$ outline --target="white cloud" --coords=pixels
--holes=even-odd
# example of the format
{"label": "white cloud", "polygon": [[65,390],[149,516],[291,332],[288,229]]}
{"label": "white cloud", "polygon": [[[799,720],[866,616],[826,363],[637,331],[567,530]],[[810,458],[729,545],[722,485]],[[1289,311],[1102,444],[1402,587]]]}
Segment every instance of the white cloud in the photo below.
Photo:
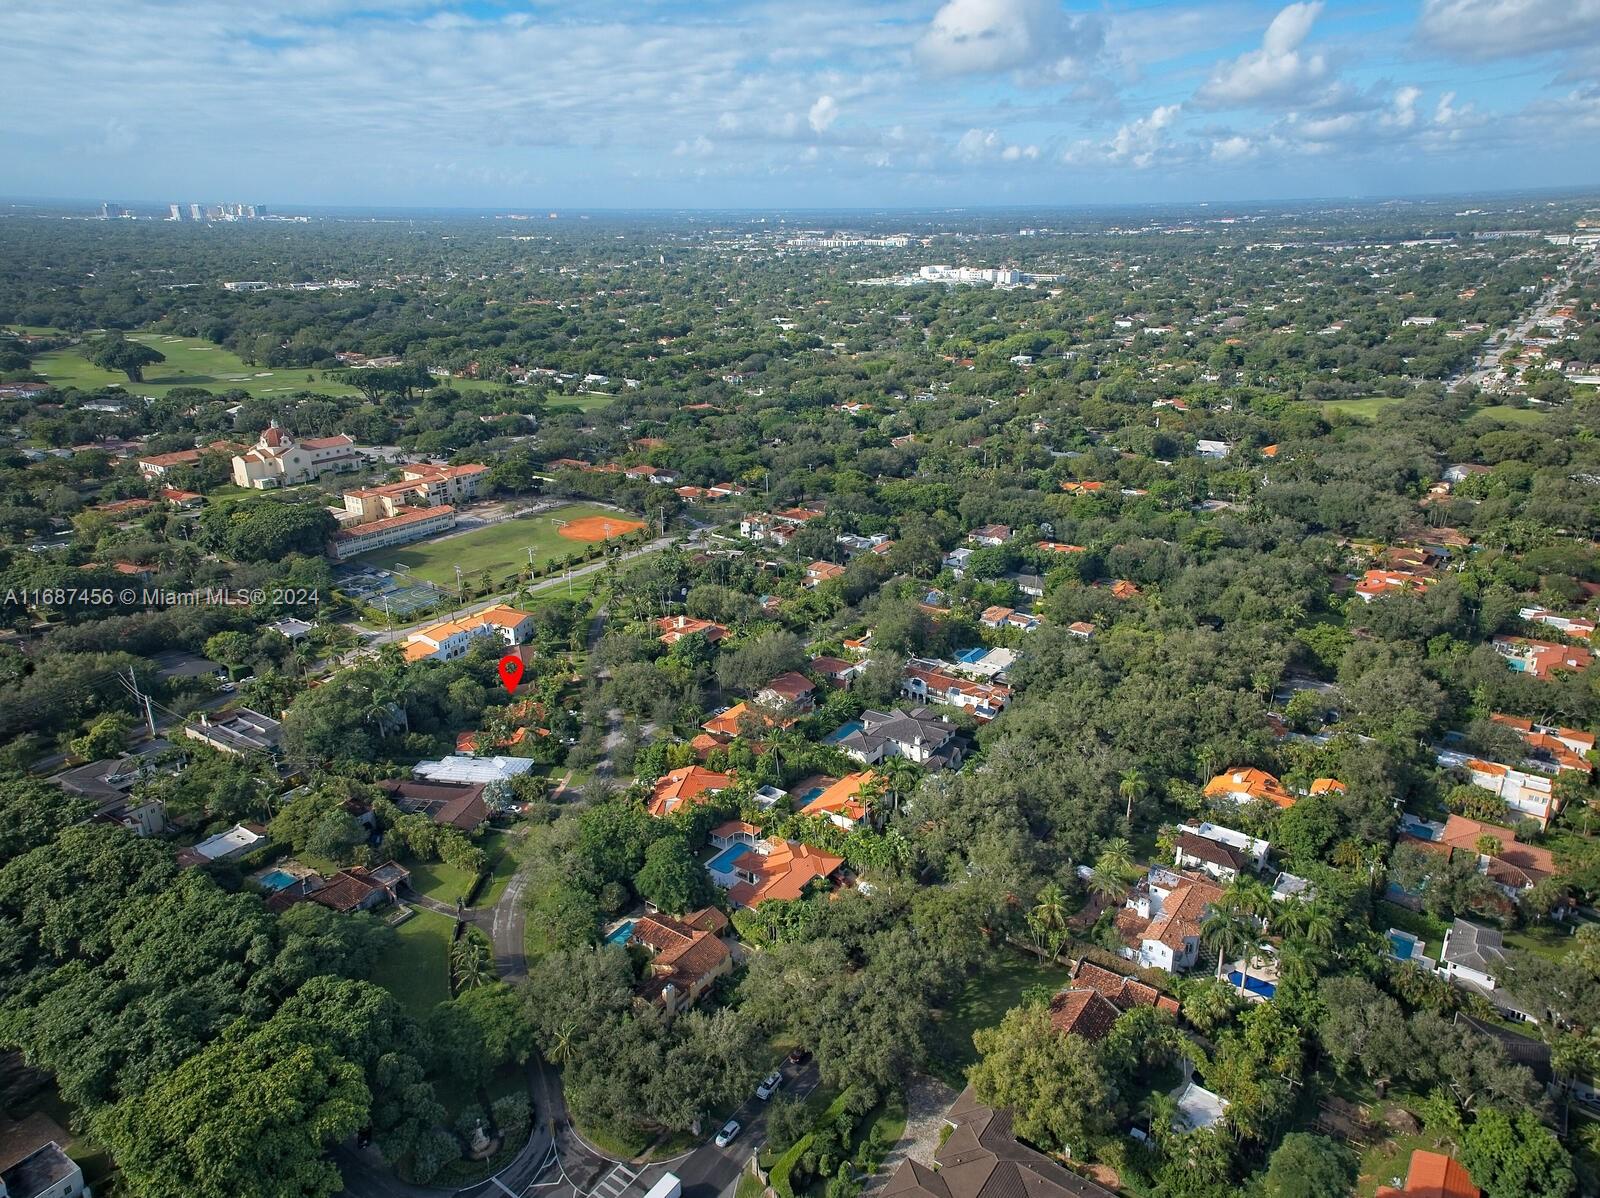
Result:
{"label": "white cloud", "polygon": [[1391,108],[1380,116],[1380,123],[1385,126],[1401,129],[1409,129],[1416,124],[1417,117],[1416,106],[1422,94],[1421,89],[1410,85],[1399,88],[1394,94]]}
{"label": "white cloud", "polygon": [[1168,144],[1166,132],[1178,117],[1182,106],[1176,104],[1157,107],[1147,116],[1126,124],[1119,128],[1108,144],[1105,155],[1112,161],[1126,163],[1141,169],[1151,166]]}
{"label": "white cloud", "polygon": [[916,54],[930,71],[944,75],[990,74],[1014,70],[1041,69],[1062,77],[1073,74],[1098,55],[1104,44],[1104,25],[1096,15],[1065,13],[1057,0],[947,0],[917,43]]}
{"label": "white cloud", "polygon": [[1273,19],[1264,34],[1261,46],[1215,68],[1194,99],[1205,107],[1225,108],[1303,99],[1313,87],[1328,77],[1330,65],[1321,53],[1303,53],[1301,48],[1322,8],[1321,0],[1286,5]]}
{"label": "white cloud", "polygon": [[1566,50],[1585,43],[1600,41],[1600,0],[1424,0],[1416,28],[1417,38],[1426,46],[1459,58],[1478,61]]}
{"label": "white cloud", "polygon": [[808,114],[808,121],[814,133],[823,134],[839,116],[839,106],[832,95],[824,94],[813,103]]}
{"label": "white cloud", "polygon": [[1240,135],[1232,135],[1214,141],[1211,148],[1211,158],[1218,163],[1229,163],[1241,161],[1254,157],[1259,149],[1251,138]]}
{"label": "white cloud", "polygon": [[715,144],[702,134],[688,140],[680,140],[675,146],[673,152],[675,156],[701,158],[710,157],[715,151]]}
{"label": "white cloud", "polygon": [[1037,160],[1041,154],[1037,145],[1009,143],[998,131],[975,128],[968,130],[957,142],[956,155],[967,162],[977,163],[989,161],[1016,162]]}

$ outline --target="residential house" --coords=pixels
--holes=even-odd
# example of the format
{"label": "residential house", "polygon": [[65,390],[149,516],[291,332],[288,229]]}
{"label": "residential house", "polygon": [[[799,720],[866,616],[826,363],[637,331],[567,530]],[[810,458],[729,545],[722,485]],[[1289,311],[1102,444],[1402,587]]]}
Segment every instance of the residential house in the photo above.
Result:
{"label": "residential house", "polygon": [[1546,828],[1562,806],[1554,790],[1553,779],[1546,775],[1527,772],[1505,764],[1476,758],[1454,749],[1438,749],[1435,760],[1441,767],[1461,771],[1471,783],[1496,795],[1504,801],[1513,819],[1526,818],[1537,821],[1541,828]]}
{"label": "residential house", "polygon": [[970,681],[949,672],[944,663],[935,660],[912,658],[902,670],[901,693],[921,704],[941,703],[960,707],[971,712],[981,720],[991,719],[1003,709],[1011,695],[1010,689],[997,683]]}
{"label": "residential house", "polygon": [[1440,952],[1438,968],[1440,973],[1453,982],[1459,981],[1485,991],[1494,990],[1497,975],[1503,968],[1506,960],[1502,933],[1495,929],[1456,918],[1447,931]]}
{"label": "residential house", "polygon": [[660,913],[642,915],[634,920],[627,943],[644,946],[650,953],[648,975],[639,987],[642,998],[661,1007],[668,1018],[696,1004],[716,980],[731,973],[734,957],[723,938],[729,926],[728,918],[714,907],[707,907],[679,918]]}
{"label": "residential house", "polygon": [[427,660],[438,661],[454,660],[467,654],[478,639],[484,637],[497,638],[507,646],[514,646],[525,642],[534,630],[535,620],[533,615],[502,604],[496,604],[456,621],[449,621],[429,626],[414,633],[408,638],[403,651],[407,662]]}
{"label": "residential house", "polygon": [[92,819],[104,823],[114,823],[141,837],[157,835],[167,828],[164,803],[157,799],[134,798],[131,791],[139,781],[158,772],[154,764],[154,751],[171,747],[162,739],[139,754],[91,762],[56,774],[50,779],[68,793],[95,800],[99,806]]}
{"label": "residential house", "polygon": [[1378,1186],[1374,1198],[1481,1198],[1481,1191],[1472,1181],[1467,1170],[1455,1158],[1416,1148],[1411,1155],[1404,1186],[1399,1188],[1387,1185]]}
{"label": "residential house", "polygon": [[1253,838],[1235,830],[1207,822],[1191,821],[1178,830],[1174,864],[1181,869],[1198,869],[1225,884],[1233,881],[1244,871],[1259,872],[1264,866],[1269,846],[1267,841]]}
{"label": "residential house", "polygon": [[1115,1198],[1113,1192],[1063,1166],[1060,1162],[1020,1142],[1013,1133],[1011,1111],[981,1105],[969,1085],[945,1116],[949,1132],[941,1138],[933,1156],[936,1168],[930,1168],[908,1156],[902,1160],[878,1193],[883,1198]]}
{"label": "residential house", "polygon": [[409,882],[409,872],[393,861],[372,869],[358,865],[339,870],[325,885],[308,896],[308,900],[343,914],[370,910],[397,902],[400,890]]}
{"label": "residential house", "polygon": [[1013,530],[1008,526],[997,524],[986,524],[973,529],[969,534],[969,539],[983,547],[998,547],[1009,541],[1013,534]]}
{"label": "residential house", "polygon": [[662,643],[670,646],[687,636],[702,635],[708,643],[714,644],[730,635],[727,628],[714,622],[683,615],[659,617],[655,622],[660,634],[658,638]]}
{"label": "residential house", "polygon": [[1217,440],[1199,439],[1196,444],[1196,456],[1212,460],[1219,460],[1227,457],[1231,451],[1231,443]]}
{"label": "residential house", "polygon": [[356,469],[364,461],[355,448],[353,439],[343,434],[328,437],[297,439],[273,421],[261,435],[253,447],[232,458],[232,474],[235,485],[250,489],[265,489],[295,485],[311,481],[326,473]]}
{"label": "residential house", "polygon": [[848,831],[864,825],[871,827],[877,820],[876,814],[865,793],[879,782],[878,776],[870,771],[849,774],[832,783],[803,807],[801,814],[825,817],[836,826]]}
{"label": "residential house", "polygon": [[1097,1040],[1109,1032],[1117,1017],[1136,1006],[1152,1006],[1176,1018],[1180,1008],[1178,1001],[1135,979],[1120,975],[1081,958],[1075,965],[1070,984],[1053,998],[1050,1006],[1052,1025],[1062,1032]]}
{"label": "residential house", "polygon": [[1222,897],[1222,889],[1202,875],[1184,874],[1154,866],[1126,902],[1126,910],[1132,914],[1118,918],[1118,931],[1124,936],[1125,955],[1147,968],[1160,968],[1172,974],[1193,967],[1199,956],[1201,923],[1209,910]]}
{"label": "residential house", "polygon": [[1557,868],[1551,850],[1518,841],[1514,829],[1480,821],[1451,813],[1443,825],[1428,825],[1438,829],[1438,834],[1426,842],[1440,846],[1446,854],[1466,853],[1476,861],[1479,870],[1512,899],[1555,873]]}
{"label": "residential house", "polygon": [[845,567],[835,563],[820,560],[811,562],[806,566],[803,585],[807,588],[814,588],[824,583],[841,577],[845,572]]}
{"label": "residential house", "polygon": [[178,851],[177,861],[180,866],[191,867],[229,860],[243,856],[269,843],[265,827],[237,823],[232,827]]}
{"label": "residential house", "polygon": [[422,761],[413,767],[413,774],[416,778],[431,782],[473,785],[480,784],[506,783],[535,767],[531,758],[495,756],[490,757],[456,754],[431,761]]}
{"label": "residential house", "polygon": [[836,689],[849,689],[862,667],[859,663],[854,663],[830,656],[820,656],[811,660],[807,666],[808,671]]}
{"label": "residential house", "polygon": [[946,553],[942,561],[943,568],[949,570],[958,580],[963,576],[966,565],[973,552],[972,548],[964,547],[958,547]]}
{"label": "residential house", "polygon": [[736,738],[777,728],[789,728],[797,721],[795,717],[780,714],[772,709],[741,702],[708,718],[701,726],[704,733],[713,738],[717,744],[724,744]]}
{"label": "residential house", "polygon": [[1042,540],[1035,543],[1035,548],[1049,552],[1060,554],[1068,554],[1085,552],[1085,547],[1064,543]]}
{"label": "residential house", "polygon": [[203,453],[233,454],[241,450],[241,446],[225,441],[216,441],[202,447],[163,454],[141,456],[136,461],[140,474],[147,480],[161,479],[174,470],[198,464]]}
{"label": "residential house", "polygon": [[908,710],[893,708],[886,712],[864,710],[859,719],[860,726],[836,742],[838,748],[854,759],[867,765],[874,765],[888,758],[901,757],[932,769],[959,768],[969,745],[954,723],[925,706]]}
{"label": "residential house", "polygon": [[489,809],[484,797],[486,784],[415,781],[407,779],[386,779],[377,784],[403,812],[410,814],[427,814],[437,825],[453,827],[465,832],[474,831],[489,819]]}
{"label": "residential house", "polygon": [[1207,798],[1227,798],[1240,804],[1256,801],[1266,801],[1280,808],[1292,807],[1295,800],[1276,777],[1264,771],[1251,767],[1241,767],[1212,778],[1205,786],[1204,793]]}
{"label": "residential house", "polygon": [[61,1141],[67,1139],[66,1133],[53,1123],[49,1123],[51,1139],[39,1143],[38,1129],[45,1121],[30,1118],[12,1123],[0,1130],[0,1198],[78,1198],[89,1193],[81,1168],[62,1148]]}
{"label": "residential house", "polygon": [[987,607],[980,615],[980,623],[992,629],[1015,628],[1024,631],[1033,631],[1041,626],[1040,618],[1030,613],[1021,612],[1011,608],[998,605]]}
{"label": "residential house", "polygon": [[815,684],[803,674],[791,671],[779,675],[766,684],[755,696],[757,702],[771,708],[808,712],[815,707],[816,689]]}
{"label": "residential house", "polygon": [[1005,575],[1005,580],[1013,583],[1021,594],[1034,598],[1042,598],[1045,593],[1045,582],[1042,576],[1036,573],[1021,571]]}
{"label": "residential house", "polygon": [[1075,621],[1067,626],[1067,632],[1072,635],[1084,639],[1089,639],[1095,634],[1095,624],[1083,621]]}
{"label": "residential house", "polygon": [[699,766],[688,766],[675,769],[662,776],[654,785],[646,807],[650,815],[660,818],[668,816],[688,805],[704,804],[714,794],[732,784],[734,779],[731,775],[714,772]]}
{"label": "residential house", "polygon": [[240,707],[232,710],[219,719],[212,718],[210,714],[201,712],[197,722],[186,723],[182,728],[186,737],[233,756],[243,756],[253,753],[263,753],[276,757],[281,741],[282,722],[247,708]]}
{"label": "residential house", "polygon": [[1497,653],[1506,658],[1509,667],[1516,672],[1529,673],[1542,680],[1547,679],[1552,673],[1564,670],[1577,672],[1588,668],[1592,660],[1590,652],[1583,647],[1559,644],[1512,636],[1496,636],[1491,643]]}
{"label": "residential house", "polygon": [[819,881],[833,884],[843,867],[844,859],[798,842],[775,839],[760,839],[760,830],[737,819],[715,828],[711,835],[712,844],[725,850],[707,864],[714,882],[728,891],[729,898],[735,905],[753,908],[766,901],[786,901],[801,897],[809,886]]}
{"label": "residential house", "polygon": [[1354,587],[1354,593],[1366,604],[1377,598],[1399,593],[1424,593],[1434,580],[1428,576],[1414,571],[1394,569],[1374,569],[1368,569]]}
{"label": "residential house", "polygon": [[1587,755],[1596,747],[1594,734],[1564,727],[1536,724],[1527,719],[1493,712],[1490,720],[1518,732],[1529,747],[1529,761],[1538,768],[1552,770],[1555,774],[1572,768],[1589,774],[1594,769]]}
{"label": "residential house", "polygon": [[1595,620],[1581,616],[1560,614],[1544,609],[1527,606],[1519,611],[1520,618],[1526,621],[1542,624],[1554,628],[1566,635],[1582,640],[1588,640],[1596,630]]}
{"label": "residential house", "polygon": [[1227,1099],[1195,1082],[1192,1078],[1171,1092],[1170,1097],[1174,1100],[1176,1111],[1173,1122],[1173,1128],[1182,1134],[1216,1126],[1223,1120],[1229,1103]]}

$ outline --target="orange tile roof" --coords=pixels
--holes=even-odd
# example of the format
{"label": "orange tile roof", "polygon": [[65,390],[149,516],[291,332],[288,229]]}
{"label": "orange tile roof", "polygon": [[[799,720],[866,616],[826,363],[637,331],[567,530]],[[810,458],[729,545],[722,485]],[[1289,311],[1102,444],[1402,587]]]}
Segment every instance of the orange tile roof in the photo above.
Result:
{"label": "orange tile roof", "polygon": [[1332,793],[1345,793],[1347,789],[1344,783],[1331,777],[1323,777],[1314,780],[1309,789],[1309,794],[1314,796]]}
{"label": "orange tile roof", "polygon": [[1050,1019],[1053,1027],[1064,1034],[1077,1035],[1095,1042],[1108,1035],[1121,1012],[1108,999],[1093,989],[1069,989],[1054,995],[1050,1003]]}
{"label": "orange tile roof", "polygon": [[660,632],[659,640],[663,643],[671,645],[686,636],[697,634],[703,634],[708,642],[715,643],[728,635],[728,629],[714,622],[683,615],[659,617],[655,622]]}
{"label": "orange tile roof", "polygon": [[832,784],[802,809],[802,814],[811,815],[840,816],[852,822],[858,822],[866,818],[869,809],[858,797],[861,791],[877,781],[877,777],[873,771],[868,770],[847,775]]}
{"label": "orange tile roof", "polygon": [[758,879],[754,884],[742,880],[729,891],[730,899],[742,906],[753,907],[768,900],[785,901],[799,898],[812,880],[829,877],[842,867],[844,859],[797,842],[772,840],[766,842],[770,851],[764,856],[752,850],[737,861],[737,866]]}
{"label": "orange tile roof", "polygon": [[687,804],[707,802],[711,794],[730,785],[734,780],[731,775],[718,773],[696,766],[687,766],[672,770],[656,782],[647,805],[648,814],[659,818],[670,815]]}
{"label": "orange tile roof", "polygon": [[1387,1186],[1378,1187],[1375,1198],[1480,1198],[1482,1192],[1472,1181],[1466,1169],[1455,1159],[1441,1154],[1418,1149],[1413,1151],[1404,1188],[1398,1189]]}
{"label": "orange tile roof", "polygon": [[760,720],[763,728],[769,729],[776,726],[786,728],[796,721],[791,718],[781,718],[772,712],[761,707],[741,702],[706,721],[701,726],[704,731],[713,735],[731,738],[741,735],[740,725],[747,713]]}
{"label": "orange tile roof", "polygon": [[1235,797],[1242,794],[1251,799],[1263,799],[1281,808],[1292,806],[1295,800],[1276,777],[1264,771],[1250,767],[1242,767],[1235,770],[1217,775],[1207,783],[1203,793],[1208,797]]}
{"label": "orange tile roof", "polygon": [[1159,915],[1153,919],[1145,933],[1145,938],[1157,940],[1175,951],[1184,950],[1188,939],[1199,936],[1202,921],[1208,908],[1221,899],[1222,891],[1219,887],[1195,878],[1185,878],[1169,892]]}

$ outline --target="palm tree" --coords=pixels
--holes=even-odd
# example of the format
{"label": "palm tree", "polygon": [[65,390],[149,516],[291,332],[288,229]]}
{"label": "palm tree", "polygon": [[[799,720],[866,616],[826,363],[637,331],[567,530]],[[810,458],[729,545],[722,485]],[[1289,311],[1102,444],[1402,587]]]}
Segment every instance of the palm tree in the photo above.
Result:
{"label": "palm tree", "polygon": [[493,977],[493,969],[487,945],[475,936],[466,936],[456,942],[452,954],[452,966],[458,993],[476,988],[487,983]]}
{"label": "palm tree", "polygon": [[1126,838],[1116,837],[1104,841],[1095,864],[1096,871],[1104,869],[1126,880],[1135,870],[1130,843]]}
{"label": "palm tree", "polygon": [[558,1030],[545,1056],[552,1064],[565,1064],[573,1055],[578,1024],[575,1019],[567,1023]]}
{"label": "palm tree", "polygon": [[1224,902],[1236,912],[1261,920],[1264,926],[1274,912],[1274,901],[1271,890],[1260,880],[1249,875],[1241,874],[1229,885],[1225,892]]}
{"label": "palm tree", "polygon": [[[1217,949],[1216,977],[1221,978],[1224,958],[1240,957],[1255,945],[1255,928],[1235,911],[1225,906],[1219,906],[1206,916],[1201,929],[1201,939],[1208,947]],[[1243,977],[1241,975],[1240,986],[1242,994]]]}
{"label": "palm tree", "polygon": [[1059,955],[1059,946],[1065,943],[1067,913],[1065,896],[1058,884],[1050,883],[1040,890],[1030,914],[1030,925],[1036,922],[1039,929],[1052,934],[1049,942],[1053,950],[1050,955],[1054,957]]}
{"label": "palm tree", "polygon": [[1126,800],[1125,824],[1131,825],[1131,814],[1134,801],[1143,797],[1147,789],[1147,781],[1137,767],[1131,767],[1122,771],[1119,779],[1118,794]]}

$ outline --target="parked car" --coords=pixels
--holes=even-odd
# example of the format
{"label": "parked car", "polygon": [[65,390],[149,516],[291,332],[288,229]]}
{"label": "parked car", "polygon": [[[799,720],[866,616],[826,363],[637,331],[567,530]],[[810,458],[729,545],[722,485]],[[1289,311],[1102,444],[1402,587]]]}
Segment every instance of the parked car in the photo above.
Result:
{"label": "parked car", "polygon": [[811,1060],[812,1056],[811,1052],[801,1047],[796,1047],[789,1055],[787,1059],[790,1065],[798,1066],[802,1066],[806,1064]]}
{"label": "parked car", "polygon": [[720,1148],[725,1148],[740,1134],[742,1127],[738,1121],[730,1119],[719,1131],[715,1138],[715,1145]]}
{"label": "parked car", "polygon": [[763,1079],[756,1089],[756,1097],[763,1101],[770,1099],[775,1092],[782,1087],[784,1079],[781,1070],[775,1070]]}

